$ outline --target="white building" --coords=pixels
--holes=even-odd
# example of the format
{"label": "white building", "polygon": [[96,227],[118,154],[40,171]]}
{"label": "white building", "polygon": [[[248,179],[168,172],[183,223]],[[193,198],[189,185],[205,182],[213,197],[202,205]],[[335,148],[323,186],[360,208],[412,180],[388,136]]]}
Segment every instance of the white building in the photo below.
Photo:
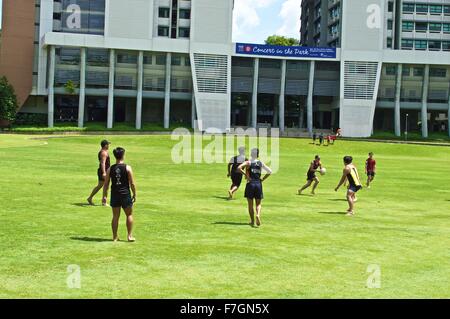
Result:
{"label": "white building", "polygon": [[[155,122],[165,126],[192,125],[197,118],[201,130],[216,129],[224,131],[237,126],[270,125],[281,129],[300,128],[309,130],[341,127],[345,136],[369,137],[375,129],[391,129],[400,136],[408,113],[410,129],[420,129],[425,137],[444,126],[448,129],[448,114],[450,106],[450,3],[446,0],[397,1],[379,0],[341,0],[339,47],[326,56],[315,55],[314,50],[299,48],[300,53],[273,50],[269,47],[231,43],[233,0],[36,0],[34,5],[13,5],[14,0],[4,0],[4,30],[0,59],[0,74],[11,75],[13,84],[21,89],[22,113],[47,113],[49,127],[60,121],[77,121],[80,127],[91,121],[104,123],[109,128],[120,122],[133,122],[138,129]],[[30,36],[29,25],[11,32],[16,17],[36,16]],[[34,38],[34,60],[25,54],[11,54],[12,50],[26,50]],[[335,7],[337,0],[330,0],[330,6]]]}

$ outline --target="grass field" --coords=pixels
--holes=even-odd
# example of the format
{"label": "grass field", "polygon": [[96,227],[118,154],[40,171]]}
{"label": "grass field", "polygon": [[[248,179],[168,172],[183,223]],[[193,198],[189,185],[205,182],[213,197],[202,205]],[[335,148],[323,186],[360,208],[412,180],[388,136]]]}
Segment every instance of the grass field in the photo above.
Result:
{"label": "grass field", "polygon": [[[237,199],[230,202],[224,199],[229,185],[224,164],[172,164],[171,149],[176,142],[165,136],[109,136],[114,145],[127,148],[127,163],[132,165],[137,178],[138,198],[135,208],[135,243],[110,242],[110,208],[85,206],[84,202],[96,180],[98,144],[102,136],[72,137],[44,140],[36,140],[24,135],[0,135],[1,183],[0,298],[349,298],[450,297],[450,148],[445,147],[338,141],[335,146],[321,147],[309,144],[309,140],[283,138],[280,142],[280,171],[265,182],[265,199],[263,203],[263,227],[249,228],[243,189],[239,190]],[[336,194],[334,190],[341,173],[343,155],[353,155],[361,173],[368,151],[374,151],[378,164],[378,174],[372,189],[360,191],[355,217],[345,217],[344,188]],[[296,196],[296,189],[304,182],[307,165],[316,153],[320,154],[328,172],[322,177],[317,196]],[[69,289],[66,283],[67,267],[73,263],[81,268],[81,289]],[[369,276],[367,269],[373,263],[381,268],[381,288],[369,288],[365,285]],[[121,238],[126,238],[123,215],[119,229]],[[100,194],[95,201],[100,203]]]}

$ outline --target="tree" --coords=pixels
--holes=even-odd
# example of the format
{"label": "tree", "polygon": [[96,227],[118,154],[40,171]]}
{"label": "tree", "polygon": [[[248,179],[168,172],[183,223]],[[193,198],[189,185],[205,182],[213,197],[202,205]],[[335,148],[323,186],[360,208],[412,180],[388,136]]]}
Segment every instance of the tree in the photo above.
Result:
{"label": "tree", "polygon": [[289,38],[282,36],[275,35],[271,35],[265,40],[265,44],[269,45],[288,46],[298,46],[300,41],[294,38]]}
{"label": "tree", "polygon": [[18,103],[14,88],[8,81],[6,77],[0,77],[0,120],[6,121],[12,123],[15,119],[18,107]]}
{"label": "tree", "polygon": [[64,87],[66,91],[69,95],[74,95],[76,91],[77,86],[76,85],[72,80],[68,80],[64,86]]}

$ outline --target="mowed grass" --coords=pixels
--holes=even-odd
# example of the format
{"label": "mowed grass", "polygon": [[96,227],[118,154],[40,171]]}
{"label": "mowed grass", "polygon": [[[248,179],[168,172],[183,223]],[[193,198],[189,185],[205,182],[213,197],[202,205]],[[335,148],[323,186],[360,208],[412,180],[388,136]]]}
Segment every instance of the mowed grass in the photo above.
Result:
{"label": "mowed grass", "polygon": [[[170,151],[176,143],[167,136],[109,136],[114,145],[127,148],[127,163],[132,165],[137,181],[138,197],[135,209],[135,243],[110,242],[110,208],[83,206],[84,201],[96,183],[97,153],[101,136],[55,138],[37,141],[34,136],[0,135],[1,182],[0,297],[5,298],[359,298],[407,298],[450,297],[450,148],[445,147],[340,141],[329,147],[311,145],[308,139],[280,139],[280,170],[264,183],[263,226],[259,229],[249,227],[242,186],[233,202],[224,200],[229,185],[224,164],[173,164]],[[378,172],[373,188],[360,191],[355,217],[346,217],[345,189],[333,192],[342,172],[342,156],[352,154],[360,172],[364,173],[363,164],[369,151],[374,151],[378,164]],[[305,181],[305,174],[309,163],[315,154],[320,154],[328,172],[322,177],[317,196],[297,196],[296,191]],[[67,285],[67,266],[75,264],[81,268],[81,289],[69,289]],[[381,288],[367,288],[368,265],[377,264],[381,270]],[[119,232],[122,239],[126,239],[125,220],[122,214]],[[100,205],[100,193],[94,200]]]}

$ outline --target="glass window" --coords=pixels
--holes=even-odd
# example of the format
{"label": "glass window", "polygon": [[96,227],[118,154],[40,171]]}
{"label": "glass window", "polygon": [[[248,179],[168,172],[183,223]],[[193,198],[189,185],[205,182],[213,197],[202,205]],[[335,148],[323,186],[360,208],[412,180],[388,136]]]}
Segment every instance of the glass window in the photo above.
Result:
{"label": "glass window", "polygon": [[190,19],[191,12],[190,9],[180,9],[179,12],[179,18],[182,19]]}
{"label": "glass window", "polygon": [[181,56],[177,55],[172,55],[171,61],[171,65],[176,66],[181,66]]}
{"label": "glass window", "polygon": [[406,77],[410,76],[410,67],[404,66],[403,67],[402,72],[402,76]]}
{"label": "glass window", "polygon": [[406,13],[414,13],[415,7],[413,3],[403,3],[403,12]]}
{"label": "glass window", "polygon": [[445,5],[443,8],[444,14],[446,15],[450,15],[450,5]]}
{"label": "glass window", "polygon": [[426,32],[428,29],[428,23],[426,22],[416,22],[415,27],[416,32]]}
{"label": "glass window", "polygon": [[89,48],[87,51],[87,58],[86,56],[87,65],[92,66],[109,66],[109,50],[105,49],[93,49]]}
{"label": "glass window", "polygon": [[137,54],[131,53],[118,53],[117,56],[117,63],[132,64],[137,64]]}
{"label": "glass window", "polygon": [[158,13],[159,11],[159,18],[169,18],[170,14],[170,9],[168,8],[159,8]]}
{"label": "glass window", "polygon": [[391,0],[388,4],[388,12],[393,12],[394,5],[392,1]]}
{"label": "glass window", "polygon": [[443,26],[443,32],[446,33],[450,33],[450,23],[444,23]]}
{"label": "glass window", "polygon": [[412,49],[414,44],[414,41],[409,39],[403,39],[402,42],[402,49]]}
{"label": "glass window", "polygon": [[168,37],[169,35],[169,27],[163,26],[158,26],[158,36],[163,37]]}
{"label": "glass window", "polygon": [[182,38],[189,38],[190,34],[190,29],[188,28],[179,28],[179,37]]}
{"label": "glass window", "polygon": [[395,76],[397,71],[397,67],[395,66],[389,65],[391,66],[387,66],[386,69],[385,74],[391,76]]}
{"label": "glass window", "polygon": [[402,30],[405,31],[413,31],[414,29],[414,22],[410,21],[403,21],[402,24]]}
{"label": "glass window", "polygon": [[62,0],[57,2],[61,3],[59,11],[54,11],[54,31],[57,32],[75,33],[86,34],[95,34],[104,35],[105,16],[105,0]]}
{"label": "glass window", "polygon": [[161,54],[157,54],[159,55],[156,55],[156,64],[159,65],[165,65],[166,63],[166,55]]}
{"label": "glass window", "polygon": [[427,48],[427,40],[415,40],[415,49],[420,50],[426,50]]}
{"label": "glass window", "polygon": [[387,46],[388,48],[392,48],[392,44],[393,44],[392,38],[387,38]]}
{"label": "glass window", "polygon": [[418,76],[422,77],[424,74],[424,68],[422,67],[415,67],[414,70],[414,76]]}
{"label": "glass window", "polygon": [[387,29],[389,30],[393,30],[393,21],[392,20],[388,20],[387,25]]}
{"label": "glass window", "polygon": [[429,8],[427,4],[416,4],[416,13],[418,13],[427,14],[429,10]]}
{"label": "glass window", "polygon": [[442,13],[442,5],[430,5],[430,13],[436,15],[441,15]]}
{"label": "glass window", "polygon": [[149,65],[153,64],[152,63],[152,55],[149,53],[144,53],[144,57],[143,57],[144,59],[143,60],[144,64]]}
{"label": "glass window", "polygon": [[430,68],[430,76],[433,77],[438,77],[445,78],[447,75],[447,70],[443,68]]}
{"label": "glass window", "polygon": [[445,51],[450,51],[450,41],[446,41],[442,42],[442,50]]}
{"label": "glass window", "polygon": [[430,41],[432,40],[428,41],[428,46],[429,50],[441,50],[441,41]]}
{"label": "glass window", "polygon": [[429,30],[432,32],[441,32],[442,30],[442,24],[440,23],[429,23]]}

